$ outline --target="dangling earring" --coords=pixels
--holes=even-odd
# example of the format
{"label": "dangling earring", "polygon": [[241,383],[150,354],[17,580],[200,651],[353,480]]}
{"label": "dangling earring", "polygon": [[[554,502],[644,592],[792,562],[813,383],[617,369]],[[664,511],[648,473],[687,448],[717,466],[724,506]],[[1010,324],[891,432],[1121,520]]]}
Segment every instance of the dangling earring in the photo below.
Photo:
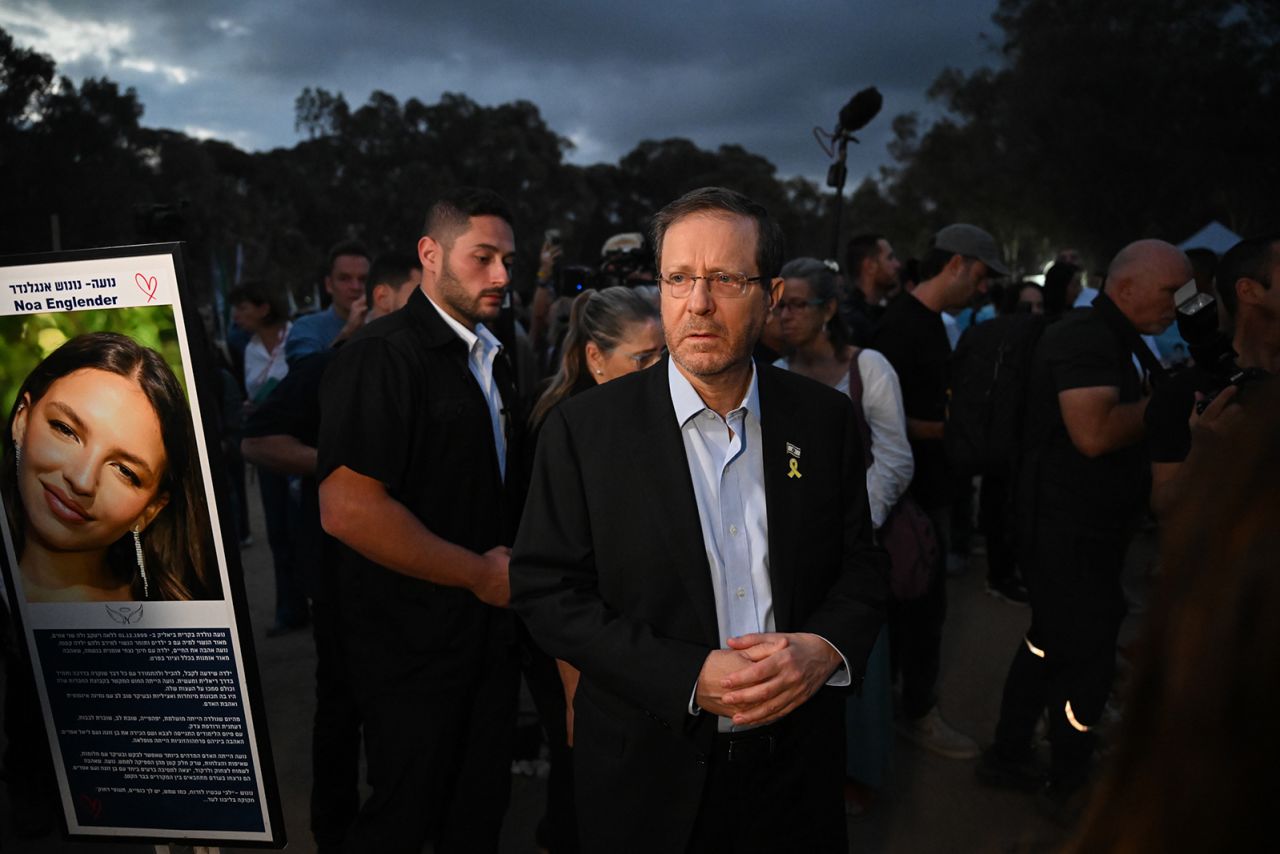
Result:
{"label": "dangling earring", "polygon": [[132,530],[135,547],[136,559],[139,574],[143,584],[144,599],[149,599],[149,584],[146,572],[145,563],[141,538],[140,527],[136,527]]}
{"label": "dangling earring", "polygon": [[[19,468],[21,464],[21,448],[18,440],[14,439],[13,443],[15,458],[15,468]],[[25,407],[25,403],[19,403],[15,411],[15,418],[18,413],[22,412]]]}

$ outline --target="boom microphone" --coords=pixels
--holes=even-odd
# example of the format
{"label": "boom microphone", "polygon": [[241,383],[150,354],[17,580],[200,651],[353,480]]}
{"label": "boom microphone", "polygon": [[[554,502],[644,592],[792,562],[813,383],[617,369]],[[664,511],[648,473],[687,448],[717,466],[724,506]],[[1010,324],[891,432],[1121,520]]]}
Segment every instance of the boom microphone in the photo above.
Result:
{"label": "boom microphone", "polygon": [[883,102],[883,97],[875,87],[869,87],[854,94],[849,101],[839,112],[837,129],[834,136],[851,136],[852,132],[859,130],[867,125],[880,112]]}

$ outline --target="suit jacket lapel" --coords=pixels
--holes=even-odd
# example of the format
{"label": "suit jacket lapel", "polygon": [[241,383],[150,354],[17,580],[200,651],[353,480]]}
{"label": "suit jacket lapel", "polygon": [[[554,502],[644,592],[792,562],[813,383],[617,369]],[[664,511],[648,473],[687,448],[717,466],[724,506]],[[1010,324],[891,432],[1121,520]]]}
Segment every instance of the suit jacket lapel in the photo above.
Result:
{"label": "suit jacket lapel", "polygon": [[788,544],[803,536],[799,511],[801,505],[794,493],[803,486],[803,478],[788,479],[789,464],[788,442],[802,447],[805,443],[788,414],[792,411],[781,384],[774,381],[773,373],[776,369],[761,365],[757,367],[765,490],[767,508],[769,567],[775,626],[778,631],[794,630],[793,613],[795,569]]}
{"label": "suit jacket lapel", "polygon": [[664,540],[708,642],[718,648],[723,640],[719,635],[710,570],[685,449],[669,391],[666,360],[648,371],[645,377],[647,403],[641,417],[640,447],[636,449],[637,485],[643,487],[639,499],[648,512],[651,530]]}

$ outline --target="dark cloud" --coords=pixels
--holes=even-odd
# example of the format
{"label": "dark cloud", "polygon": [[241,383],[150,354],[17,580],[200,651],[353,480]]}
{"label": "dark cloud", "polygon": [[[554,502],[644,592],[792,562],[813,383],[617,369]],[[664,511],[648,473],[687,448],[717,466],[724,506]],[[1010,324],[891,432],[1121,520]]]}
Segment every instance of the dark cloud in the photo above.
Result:
{"label": "dark cloud", "polygon": [[213,134],[253,149],[292,145],[298,139],[293,126],[293,100],[306,85],[343,92],[354,107],[376,89],[433,103],[445,91],[461,92],[486,105],[522,98],[537,104],[551,128],[577,142],[574,162],[614,161],[643,139],[685,136],[708,148],[734,142],[771,160],[783,175],[823,176],[827,160],[810,135],[814,124],[830,128],[850,93],[869,84],[885,93],[885,110],[850,153],[850,184],[885,164],[892,115],[910,110],[931,112],[923,92],[944,67],[972,68],[990,59],[979,36],[990,31],[994,0],[904,0],[895,4],[829,0],[787,6],[768,0],[690,4],[659,0],[625,6],[585,0],[521,4],[483,0],[460,4],[425,4],[417,0],[384,0],[355,4],[325,0],[159,2],[127,0],[105,4],[91,0],[16,0],[0,12],[0,22],[19,42],[50,52],[70,76],[106,75],[138,90],[149,124]]}

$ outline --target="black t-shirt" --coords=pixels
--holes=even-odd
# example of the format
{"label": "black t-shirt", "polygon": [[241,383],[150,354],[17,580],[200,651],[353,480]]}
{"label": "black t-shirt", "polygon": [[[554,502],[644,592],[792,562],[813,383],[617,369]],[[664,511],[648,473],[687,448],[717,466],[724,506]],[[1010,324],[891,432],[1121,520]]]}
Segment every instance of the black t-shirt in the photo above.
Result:
{"label": "black t-shirt", "polygon": [[[906,417],[912,419],[945,422],[948,387],[948,366],[951,355],[950,342],[941,316],[910,294],[903,294],[889,304],[875,329],[869,346],[882,353],[892,364],[900,380]],[[910,439],[916,468],[910,489],[917,501],[926,508],[945,506],[951,502],[950,476],[943,441]]]}
{"label": "black t-shirt", "polygon": [[1037,348],[1032,370],[1023,473],[1032,492],[1026,498],[1041,519],[1092,531],[1103,537],[1126,533],[1145,503],[1149,487],[1149,465],[1144,441],[1090,459],[1073,445],[1063,421],[1058,395],[1065,390],[1094,387],[1115,387],[1123,404],[1141,400],[1145,381],[1134,361],[1135,347],[1146,346],[1123,314],[1103,295],[1091,307],[1072,310],[1046,330]]}
{"label": "black t-shirt", "polygon": [[872,305],[867,302],[864,293],[854,284],[842,292],[839,307],[840,314],[850,332],[852,343],[859,347],[871,347],[871,342],[877,324],[885,312],[885,308],[879,305]]}
{"label": "black t-shirt", "polygon": [[1216,387],[1213,378],[1198,367],[1190,367],[1175,374],[1154,390],[1144,416],[1148,440],[1149,460],[1159,463],[1174,463],[1184,461],[1190,452],[1191,444],[1190,417],[1194,407],[1196,392],[1209,393]]}

